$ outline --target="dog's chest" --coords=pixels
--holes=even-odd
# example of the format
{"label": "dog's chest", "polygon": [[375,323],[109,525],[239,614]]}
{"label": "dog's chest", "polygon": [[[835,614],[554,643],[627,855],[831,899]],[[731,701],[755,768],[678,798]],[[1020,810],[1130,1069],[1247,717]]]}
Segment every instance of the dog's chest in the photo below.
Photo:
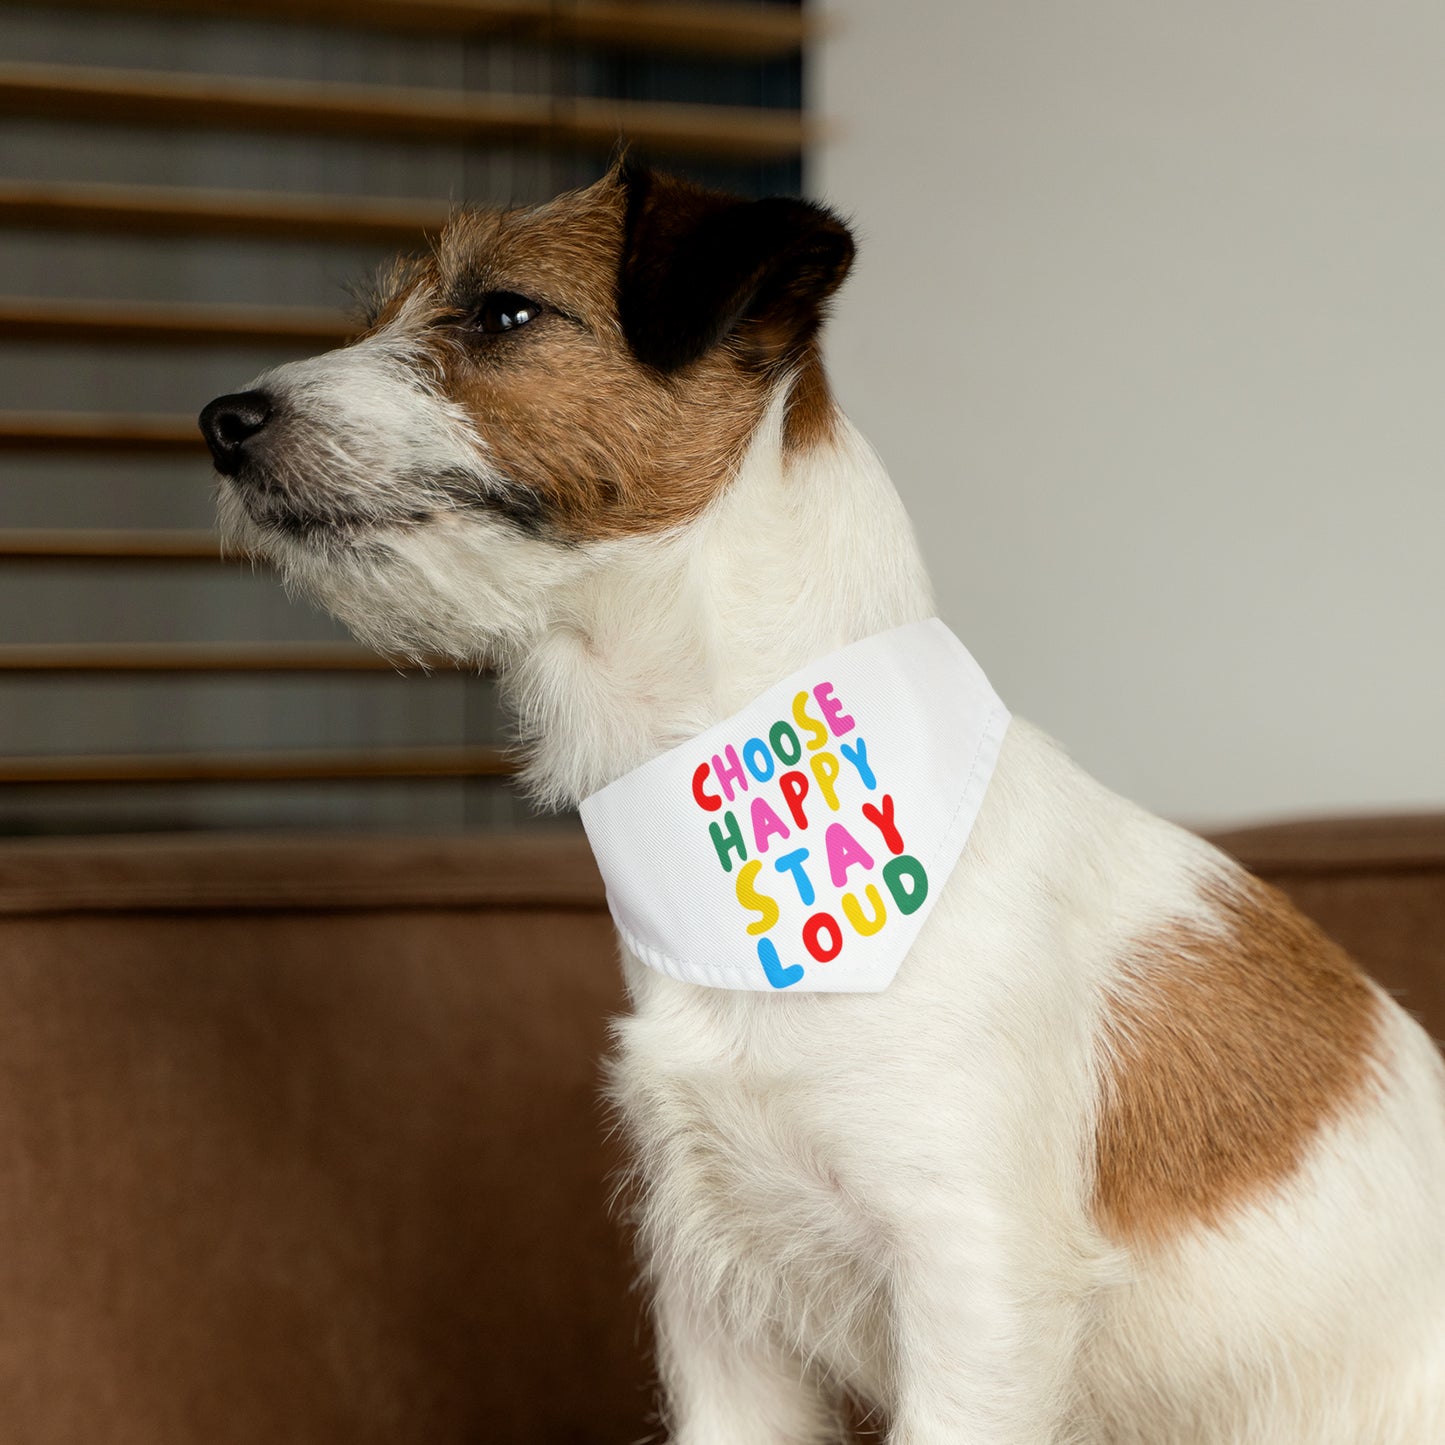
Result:
{"label": "dog's chest", "polygon": [[615,1067],[616,1092],[634,1142],[642,1181],[641,1209],[649,1254],[664,1253],[690,1279],[709,1282],[713,1304],[742,1325],[780,1333],[808,1356],[850,1379],[875,1377],[883,1322],[884,1240],[870,1217],[865,1187],[849,1175],[843,1118],[848,1107],[800,1061],[797,1068],[764,1067],[755,1051],[715,1051],[705,1029],[690,1042],[679,1038],[679,1019],[642,1015],[621,1026],[622,1048]]}

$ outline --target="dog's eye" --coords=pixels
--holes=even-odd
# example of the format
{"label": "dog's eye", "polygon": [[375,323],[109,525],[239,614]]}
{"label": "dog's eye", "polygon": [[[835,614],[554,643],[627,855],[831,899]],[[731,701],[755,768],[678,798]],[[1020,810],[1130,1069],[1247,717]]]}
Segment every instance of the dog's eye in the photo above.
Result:
{"label": "dog's eye", "polygon": [[498,291],[486,294],[473,314],[472,320],[477,329],[487,334],[498,334],[516,329],[535,319],[543,309],[540,304],[518,293]]}

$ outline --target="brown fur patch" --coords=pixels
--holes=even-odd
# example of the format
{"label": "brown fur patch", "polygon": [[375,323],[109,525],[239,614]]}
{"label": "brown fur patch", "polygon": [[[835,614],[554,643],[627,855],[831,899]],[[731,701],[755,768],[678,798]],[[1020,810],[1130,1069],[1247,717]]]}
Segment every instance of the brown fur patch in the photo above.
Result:
{"label": "brown fur patch", "polygon": [[837,422],[837,409],[816,345],[810,345],[797,373],[787,407],[784,437],[786,451],[796,454],[830,442],[834,438]]}
{"label": "brown fur patch", "polygon": [[[510,212],[475,211],[458,214],[441,238],[434,260],[414,273],[402,293],[387,300],[382,314],[416,335],[431,355],[444,392],[472,415],[492,466],[535,501],[538,514],[555,533],[572,540],[602,539],[669,528],[694,518],[729,482],[766,407],[767,383],[723,345],[676,377],[661,376],[632,357],[618,323],[616,292],[624,200],[614,180],[535,208]],[[514,333],[482,338],[466,329],[467,309],[491,291],[512,291],[543,303],[543,314]]]}
{"label": "brown fur patch", "polygon": [[1297,1170],[1317,1132],[1364,1096],[1373,1073],[1372,1051],[1379,1025],[1379,999],[1352,961],[1275,890],[1241,873],[1209,894],[1220,920],[1218,932],[1181,921],[1140,942],[1127,970],[1129,980],[1111,998],[1105,1026],[1105,1075],[1096,1139],[1095,1215],[1109,1234],[1132,1243],[1159,1244],[1192,1224],[1220,1225],[1231,1211],[1281,1185]]}

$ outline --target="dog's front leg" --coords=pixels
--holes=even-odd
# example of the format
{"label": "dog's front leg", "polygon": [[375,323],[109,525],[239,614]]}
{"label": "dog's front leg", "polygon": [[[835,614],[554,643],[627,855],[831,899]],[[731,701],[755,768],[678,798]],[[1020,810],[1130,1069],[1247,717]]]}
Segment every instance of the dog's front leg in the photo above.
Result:
{"label": "dog's front leg", "polygon": [[664,1280],[659,1283],[654,1306],[659,1362],[670,1445],[834,1445],[842,1437],[837,1405],[826,1398],[801,1361],[764,1339],[746,1337],[721,1319],[716,1308],[690,1300],[676,1282]]}
{"label": "dog's front leg", "polygon": [[1077,1412],[1077,1395],[1071,1387],[1076,1366],[1081,1308],[1071,1291],[1028,1270],[1020,1252],[981,1246],[989,1230],[954,1218],[944,1228],[915,1232],[908,1259],[898,1263],[894,1277],[894,1394],[888,1445],[1085,1445],[1094,1439]]}

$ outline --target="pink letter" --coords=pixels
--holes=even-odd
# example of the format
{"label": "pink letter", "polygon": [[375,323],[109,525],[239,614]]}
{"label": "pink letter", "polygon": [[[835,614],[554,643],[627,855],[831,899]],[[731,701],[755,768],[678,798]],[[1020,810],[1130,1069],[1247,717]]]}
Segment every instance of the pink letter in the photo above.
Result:
{"label": "pink letter", "polygon": [[834,823],[826,829],[825,839],[831,878],[835,887],[842,888],[846,886],[848,869],[855,865],[870,869],[874,866],[872,858],[843,825]]}
{"label": "pink letter", "polygon": [[812,691],[834,735],[840,737],[852,731],[856,725],[853,716],[842,713],[842,705],[833,694],[833,686],[830,681],[818,684]]}
{"label": "pink letter", "polygon": [[735,747],[729,743],[725,749],[726,765],[722,757],[714,755],[712,759],[712,766],[728,802],[732,802],[734,798],[734,783],[738,784],[745,793],[748,789],[748,782]]}
{"label": "pink letter", "polygon": [[767,850],[770,838],[775,835],[787,839],[790,835],[790,831],[770,805],[762,797],[753,799],[751,806],[752,825],[754,833],[756,851],[764,854]]}

